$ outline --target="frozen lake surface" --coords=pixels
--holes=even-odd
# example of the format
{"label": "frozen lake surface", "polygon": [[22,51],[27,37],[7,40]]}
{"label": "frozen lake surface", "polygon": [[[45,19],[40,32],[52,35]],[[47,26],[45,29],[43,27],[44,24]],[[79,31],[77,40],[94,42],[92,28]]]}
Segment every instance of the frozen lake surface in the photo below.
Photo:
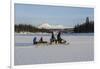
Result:
{"label": "frozen lake surface", "polygon": [[14,57],[14,64],[17,65],[22,65],[37,64],[52,63],[67,62],[71,62],[86,61],[93,61],[94,59],[94,37],[93,32],[91,35],[90,33],[86,34],[87,33],[83,34],[77,34],[73,33],[75,34],[63,34],[62,37],[64,39],[70,43],[69,45],[42,45],[37,47],[36,45],[32,45],[32,41],[35,36],[37,37],[37,40],[39,40],[42,35],[43,38],[43,39],[49,42],[50,37],[50,33],[49,35],[47,34],[44,35],[43,33],[43,35],[31,34],[28,35],[24,34],[15,34],[15,42]]}

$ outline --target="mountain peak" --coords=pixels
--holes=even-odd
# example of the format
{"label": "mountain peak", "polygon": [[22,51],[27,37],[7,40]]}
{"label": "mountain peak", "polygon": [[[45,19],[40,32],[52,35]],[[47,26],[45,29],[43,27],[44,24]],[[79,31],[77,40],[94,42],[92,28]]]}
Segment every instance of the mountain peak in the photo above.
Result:
{"label": "mountain peak", "polygon": [[62,29],[66,28],[62,25],[51,25],[47,23],[43,23],[39,25],[38,24],[38,28],[39,28],[42,29],[40,28],[49,29]]}

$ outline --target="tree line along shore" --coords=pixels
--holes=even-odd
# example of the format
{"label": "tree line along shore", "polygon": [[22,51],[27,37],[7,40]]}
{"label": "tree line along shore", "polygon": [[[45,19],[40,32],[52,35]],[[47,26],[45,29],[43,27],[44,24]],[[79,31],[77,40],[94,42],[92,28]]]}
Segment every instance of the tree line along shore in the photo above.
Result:
{"label": "tree line along shore", "polygon": [[22,32],[29,32],[33,33],[40,32],[45,33],[43,32],[47,33],[51,33],[51,32],[56,30],[57,31],[61,31],[65,33],[69,33],[67,32],[73,33],[71,32],[76,33],[93,33],[94,31],[94,21],[89,21],[89,17],[86,17],[86,19],[85,23],[75,25],[73,28],[57,29],[49,29],[41,28],[41,29],[31,25],[23,24],[15,24],[14,28],[15,32],[19,33]]}

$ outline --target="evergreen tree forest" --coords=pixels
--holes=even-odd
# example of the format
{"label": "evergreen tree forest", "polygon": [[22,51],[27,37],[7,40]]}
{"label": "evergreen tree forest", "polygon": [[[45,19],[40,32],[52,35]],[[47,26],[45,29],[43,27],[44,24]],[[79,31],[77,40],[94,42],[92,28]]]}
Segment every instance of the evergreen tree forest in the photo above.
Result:
{"label": "evergreen tree forest", "polygon": [[[89,18],[87,16],[85,23],[81,24],[79,24],[75,25],[72,31],[68,31],[71,32],[73,31],[75,33],[93,33],[94,31],[94,21],[89,21]],[[53,32],[49,29],[42,29],[44,28],[40,29],[34,26],[25,24],[15,24],[14,28],[15,32],[19,33],[22,32],[33,32],[31,33],[40,32],[44,32],[48,33]],[[65,30],[64,32],[69,32]]]}
{"label": "evergreen tree forest", "polygon": [[79,24],[75,25],[74,30],[75,33],[93,33],[94,31],[94,21],[89,21],[89,18],[87,16],[86,21],[86,22],[82,24]]}
{"label": "evergreen tree forest", "polygon": [[24,32],[34,32],[32,33],[39,32],[48,32],[48,33],[50,32],[46,29],[40,29],[34,26],[30,25],[22,24],[17,24],[19,25],[15,24],[15,29],[14,27],[16,33],[17,31],[17,33]]}

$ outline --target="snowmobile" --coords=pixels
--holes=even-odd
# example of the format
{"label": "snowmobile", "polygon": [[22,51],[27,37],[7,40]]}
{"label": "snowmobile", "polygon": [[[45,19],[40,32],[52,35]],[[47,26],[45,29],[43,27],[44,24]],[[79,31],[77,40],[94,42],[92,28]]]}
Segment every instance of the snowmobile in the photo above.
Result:
{"label": "snowmobile", "polygon": [[55,46],[66,45],[64,46],[69,45],[69,44],[70,43],[64,40],[61,40],[63,41],[59,43],[57,40],[55,41],[51,43],[52,42],[43,41],[41,42],[39,41],[32,45],[39,46]]}
{"label": "snowmobile", "polygon": [[62,44],[65,45],[63,44],[67,45],[70,43],[65,40],[61,38],[61,33],[59,32],[57,36],[57,40],[55,37],[53,31],[51,37],[50,42],[44,41],[43,40],[42,36],[39,41],[36,41],[36,36],[33,40],[33,45],[60,45]]}
{"label": "snowmobile", "polygon": [[47,41],[43,41],[43,40],[42,36],[39,41],[36,41],[36,36],[33,40],[33,45],[40,44],[47,44],[48,42]]}

